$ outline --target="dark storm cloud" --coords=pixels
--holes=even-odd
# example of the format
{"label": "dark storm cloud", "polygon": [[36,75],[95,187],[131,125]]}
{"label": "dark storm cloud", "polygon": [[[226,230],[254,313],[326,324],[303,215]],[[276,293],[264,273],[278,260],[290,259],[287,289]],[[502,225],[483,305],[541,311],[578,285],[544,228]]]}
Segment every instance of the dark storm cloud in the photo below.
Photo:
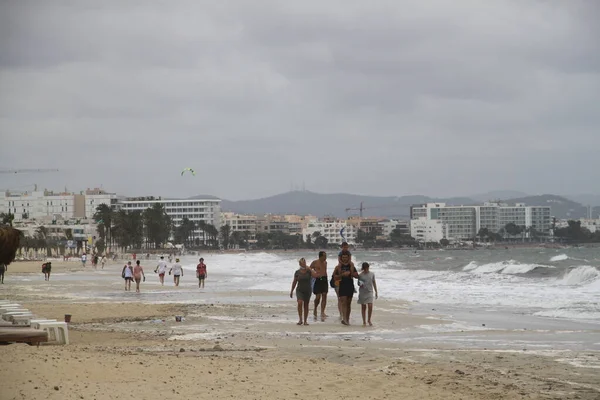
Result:
{"label": "dark storm cloud", "polygon": [[[100,185],[120,193],[180,196],[209,192],[228,198],[248,198],[287,190],[291,182],[305,181],[309,190],[393,194],[457,195],[506,188],[535,192],[590,192],[586,182],[598,177],[591,165],[597,165],[600,88],[599,8],[595,2],[497,1],[380,1],[351,3],[339,0],[294,2],[274,1],[179,1],[175,2],[121,1],[11,1],[0,4],[0,127],[2,167],[60,167],[61,174],[31,177],[47,186],[78,188]],[[196,180],[178,180],[178,170],[189,165],[201,172]],[[5,181],[0,186],[15,185],[19,182]]]}

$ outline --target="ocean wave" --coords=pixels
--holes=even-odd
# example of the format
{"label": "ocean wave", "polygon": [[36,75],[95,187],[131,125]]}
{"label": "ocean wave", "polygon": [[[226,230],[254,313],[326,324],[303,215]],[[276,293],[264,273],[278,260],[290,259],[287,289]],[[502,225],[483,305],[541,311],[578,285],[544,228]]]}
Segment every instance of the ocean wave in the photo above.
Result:
{"label": "ocean wave", "polygon": [[579,266],[567,272],[563,277],[558,279],[558,283],[562,285],[579,285],[589,283],[596,281],[600,278],[600,271],[596,267],[590,266]]}
{"label": "ocean wave", "polygon": [[569,259],[569,256],[566,254],[561,254],[559,255],[558,255],[551,257],[549,261],[551,262],[564,261]]}
{"label": "ocean wave", "polygon": [[511,275],[526,274],[540,268],[554,268],[554,267],[537,264],[522,264],[514,260],[509,260],[500,262],[478,265],[475,261],[471,261],[468,265],[463,268],[463,271],[470,272],[474,274],[480,274],[499,273]]}
{"label": "ocean wave", "polygon": [[555,309],[549,310],[544,310],[536,312],[533,315],[542,317],[553,318],[569,319],[574,320],[582,320],[597,321],[600,317],[600,311],[596,309],[588,309],[566,308],[559,308]]}

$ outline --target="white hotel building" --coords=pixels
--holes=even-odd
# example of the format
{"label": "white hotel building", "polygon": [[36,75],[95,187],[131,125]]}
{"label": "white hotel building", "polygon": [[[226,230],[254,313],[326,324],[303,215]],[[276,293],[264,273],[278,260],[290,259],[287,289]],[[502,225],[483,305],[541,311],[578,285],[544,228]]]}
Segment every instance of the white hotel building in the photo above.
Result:
{"label": "white hotel building", "polygon": [[[212,196],[203,196],[202,198],[190,199],[157,199],[149,197],[143,198],[131,198],[119,201],[119,208],[128,212],[135,211],[143,211],[155,204],[162,204],[165,210],[167,215],[171,217],[175,226],[179,226],[184,218],[196,223],[202,221],[208,224],[213,224],[218,230],[221,226],[221,200]],[[199,229],[194,232],[196,237],[204,239],[204,233]]]}
{"label": "white hotel building", "polygon": [[441,222],[444,226],[445,238],[449,240],[472,240],[482,228],[486,228],[490,231],[496,233],[510,223],[527,228],[532,228],[543,235],[549,236],[551,232],[551,206],[527,206],[521,203],[510,205],[503,203],[488,202],[482,205],[472,206],[448,206],[444,203],[431,203],[411,206],[411,229],[416,224],[412,221],[422,221],[417,224],[424,230],[436,230],[434,226]]}

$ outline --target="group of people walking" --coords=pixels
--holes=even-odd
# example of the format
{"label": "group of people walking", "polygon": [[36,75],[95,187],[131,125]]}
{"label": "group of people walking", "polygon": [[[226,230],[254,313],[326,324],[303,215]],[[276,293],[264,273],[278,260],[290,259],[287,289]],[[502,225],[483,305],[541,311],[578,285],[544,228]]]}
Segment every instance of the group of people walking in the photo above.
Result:
{"label": "group of people walking", "polygon": [[338,307],[341,323],[345,325],[350,325],[351,303],[356,290],[353,279],[358,279],[358,303],[361,307],[363,326],[372,326],[373,301],[378,297],[377,287],[374,273],[370,271],[370,265],[366,262],[362,263],[360,274],[351,259],[351,254],[348,248],[348,243],[343,242],[342,249],[338,255],[338,263],[334,269],[330,280],[328,280],[327,269],[327,255],[325,251],[320,251],[317,259],[308,266],[304,257],[299,260],[299,269],[295,271],[289,298],[293,298],[294,290],[296,290],[296,295],[299,320],[297,325],[308,325],[308,318],[311,295],[315,293],[314,308],[314,319],[317,320],[317,312],[320,304],[320,316],[322,322],[329,316],[325,313],[329,286],[335,289],[338,300]]}
{"label": "group of people walking", "polygon": [[[131,291],[131,282],[136,281],[136,292],[140,293],[140,282],[145,281],[144,271],[139,259],[134,267],[130,260],[123,268],[122,273],[122,277],[125,281],[125,291]],[[183,267],[180,263],[180,258],[175,258],[175,264],[169,268],[162,255],[159,262],[153,272],[158,274],[161,285],[164,285],[164,279],[166,274],[173,275],[174,284],[177,288],[179,286],[181,277],[183,277]],[[199,288],[204,288],[205,280],[207,277],[207,268],[203,258],[200,258],[197,267],[196,272]]]}

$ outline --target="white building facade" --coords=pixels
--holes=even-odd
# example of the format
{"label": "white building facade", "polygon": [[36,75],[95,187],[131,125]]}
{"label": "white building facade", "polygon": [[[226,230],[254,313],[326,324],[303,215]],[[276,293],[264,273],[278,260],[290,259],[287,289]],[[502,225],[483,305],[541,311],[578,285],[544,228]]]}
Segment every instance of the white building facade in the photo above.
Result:
{"label": "white building facade", "polygon": [[[197,224],[201,222],[214,225],[218,230],[221,226],[221,200],[217,198],[207,196],[206,198],[196,199],[168,199],[138,198],[119,200],[118,207],[126,212],[137,211],[142,212],[156,204],[161,204],[164,208],[166,213],[172,220],[175,227],[179,227],[184,217]],[[199,229],[193,232],[196,237],[204,239],[204,232]]]}
{"label": "white building facade", "polygon": [[411,220],[417,220],[421,218],[428,220],[441,220],[446,226],[446,238],[450,240],[471,240],[476,237],[481,228],[485,228],[492,232],[498,233],[508,224],[512,223],[518,226],[535,230],[538,235],[551,236],[551,206],[527,206],[521,203],[510,205],[503,203],[487,203],[475,206],[448,206],[444,203],[429,203],[427,204],[415,205],[411,207]]}
{"label": "white building facade", "polygon": [[410,235],[410,223],[405,221],[389,220],[379,222],[379,224],[382,228],[381,231],[382,235],[389,239],[392,232],[397,229],[403,234]]}
{"label": "white building facade", "polygon": [[238,214],[231,212],[222,212],[221,215],[221,225],[229,225],[231,228],[231,232],[249,232],[249,240],[255,240],[257,231],[258,217],[255,215],[250,215]]}
{"label": "white building facade", "polygon": [[59,218],[67,220],[72,219],[91,219],[98,205],[105,204],[114,208],[117,202],[117,198],[116,194],[108,193],[96,188],[92,191],[88,190],[77,194],[65,192],[57,193],[47,190],[18,193],[14,193],[7,191],[0,200],[0,212],[10,213],[14,215],[14,221],[35,220],[46,218]]}
{"label": "white building facade", "polygon": [[446,238],[446,232],[447,226],[440,220],[430,220],[423,217],[419,217],[410,221],[410,229],[412,237],[419,242],[423,243],[434,242],[439,243],[441,240]]}
{"label": "white building facade", "polygon": [[356,227],[345,222],[336,221],[334,222],[309,222],[306,227],[302,229],[302,234],[305,239],[307,235],[312,235],[316,232],[318,232],[327,239],[329,244],[336,244],[340,245],[344,241],[348,242],[348,244],[352,245],[356,244]]}

